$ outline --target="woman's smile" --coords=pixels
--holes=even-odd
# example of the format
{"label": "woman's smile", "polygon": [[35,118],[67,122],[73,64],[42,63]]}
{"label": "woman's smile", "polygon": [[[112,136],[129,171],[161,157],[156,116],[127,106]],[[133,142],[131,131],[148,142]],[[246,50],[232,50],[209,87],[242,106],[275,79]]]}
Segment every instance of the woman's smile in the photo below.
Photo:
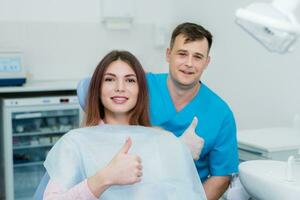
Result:
{"label": "woman's smile", "polygon": [[122,104],[126,103],[129,98],[125,96],[113,96],[112,98],[111,96],[111,100],[115,103],[118,104]]}

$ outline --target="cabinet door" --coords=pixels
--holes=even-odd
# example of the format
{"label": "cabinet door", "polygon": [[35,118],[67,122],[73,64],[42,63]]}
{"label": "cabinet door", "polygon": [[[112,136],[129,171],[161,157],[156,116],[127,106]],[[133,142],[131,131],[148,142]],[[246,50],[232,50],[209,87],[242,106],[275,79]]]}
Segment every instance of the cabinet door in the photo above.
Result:
{"label": "cabinet door", "polygon": [[17,110],[11,110],[8,116],[10,116],[9,121],[9,126],[5,132],[8,134],[10,132],[11,139],[12,165],[13,192],[14,199],[31,199],[41,179],[45,172],[43,165],[43,163],[49,151],[62,135],[72,129],[78,128],[80,123],[80,111],[79,107],[69,106],[63,106],[59,107],[34,108],[26,108],[21,111]]}

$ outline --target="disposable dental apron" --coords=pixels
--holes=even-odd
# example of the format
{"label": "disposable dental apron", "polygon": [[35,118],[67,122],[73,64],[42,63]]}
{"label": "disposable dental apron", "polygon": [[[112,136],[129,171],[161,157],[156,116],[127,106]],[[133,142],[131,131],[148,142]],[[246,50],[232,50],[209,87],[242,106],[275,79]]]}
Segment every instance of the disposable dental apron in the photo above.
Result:
{"label": "disposable dental apron", "polygon": [[116,185],[111,187],[104,192],[99,199],[104,200],[151,200],[183,200],[187,199],[192,200],[206,200],[205,193],[190,153],[186,146],[177,138],[169,132],[153,128],[138,126],[108,125],[103,125],[72,130],[64,135],[54,146],[48,154],[44,165],[49,175],[51,180],[59,183],[66,191],[85,179],[93,175],[99,170],[105,167],[124,144],[127,137],[131,137],[132,141],[132,145],[128,153],[140,156],[142,160],[143,172],[142,181],[131,185]]}

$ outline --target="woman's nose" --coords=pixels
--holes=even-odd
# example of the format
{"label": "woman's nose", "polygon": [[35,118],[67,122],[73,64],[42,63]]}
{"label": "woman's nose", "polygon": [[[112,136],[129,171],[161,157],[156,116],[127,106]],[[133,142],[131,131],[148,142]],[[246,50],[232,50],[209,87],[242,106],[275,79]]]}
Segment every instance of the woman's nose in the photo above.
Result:
{"label": "woman's nose", "polygon": [[116,87],[115,88],[115,92],[124,92],[125,90],[125,85],[123,81],[117,81]]}

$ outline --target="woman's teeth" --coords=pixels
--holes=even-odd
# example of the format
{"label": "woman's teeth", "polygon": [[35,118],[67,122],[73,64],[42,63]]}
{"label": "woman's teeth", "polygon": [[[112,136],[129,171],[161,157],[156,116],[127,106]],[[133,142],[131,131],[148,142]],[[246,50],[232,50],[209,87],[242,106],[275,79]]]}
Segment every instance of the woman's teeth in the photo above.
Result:
{"label": "woman's teeth", "polygon": [[124,103],[129,99],[126,97],[111,97],[111,98],[114,102],[118,104]]}

